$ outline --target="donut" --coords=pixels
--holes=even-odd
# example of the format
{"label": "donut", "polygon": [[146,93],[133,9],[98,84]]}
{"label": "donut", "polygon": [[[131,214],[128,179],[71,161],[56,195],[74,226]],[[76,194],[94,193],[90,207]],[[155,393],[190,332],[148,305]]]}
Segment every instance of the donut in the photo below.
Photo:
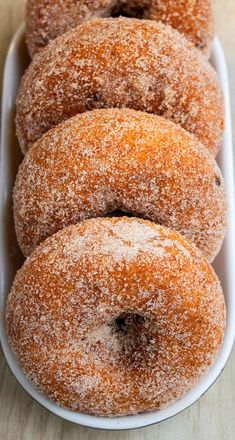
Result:
{"label": "donut", "polygon": [[172,26],[187,37],[195,46],[199,48],[208,56],[210,52],[211,43],[214,32],[214,26],[212,0],[182,0],[178,1],[172,0],[94,0],[90,1],[72,0],[28,0],[26,14],[26,38],[29,51],[31,57],[52,40],[80,24],[84,22],[95,18],[125,16],[134,18],[156,20]]}
{"label": "donut", "polygon": [[180,124],[188,131],[194,133],[213,154],[217,152],[221,143],[224,121],[223,97],[215,72],[203,56],[178,32],[167,26],[153,21],[122,18],[117,19],[105,18],[91,21],[75,28],[52,42],[36,56],[22,79],[17,102],[17,132],[20,144],[24,152],[49,129],[75,114],[98,108],[125,107],[157,114]]}
{"label": "donut", "polygon": [[200,143],[196,138],[174,123],[158,116],[128,109],[100,109],[74,116],[48,132],[29,150],[19,170],[14,189],[14,213],[17,238],[23,253],[28,256],[41,241],[69,224],[73,224],[88,218],[105,216],[119,211],[148,219],[177,230],[197,245],[211,262],[221,247],[226,227],[226,205],[223,179],[220,171],[213,157]]}
{"label": "donut", "polygon": [[186,393],[201,377],[213,363],[222,343],[225,323],[225,308],[222,290],[213,269],[197,249],[176,232],[142,219],[121,217],[92,219],[66,228],[46,240],[33,252],[17,275],[7,302],[6,321],[9,342],[23,371],[38,389],[59,405],[76,411],[103,416],[119,416],[158,409],[166,406]]}

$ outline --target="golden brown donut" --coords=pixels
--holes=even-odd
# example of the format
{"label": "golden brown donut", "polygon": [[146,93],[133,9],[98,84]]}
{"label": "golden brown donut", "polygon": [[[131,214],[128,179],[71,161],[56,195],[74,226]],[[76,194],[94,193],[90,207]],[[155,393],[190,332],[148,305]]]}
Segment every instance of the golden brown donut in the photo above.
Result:
{"label": "golden brown donut", "polygon": [[29,51],[31,57],[53,39],[63,34],[75,26],[92,19],[103,17],[115,17],[122,15],[129,17],[147,19],[160,21],[173,27],[183,34],[195,45],[209,56],[211,43],[214,32],[214,26],[212,0],[137,0],[32,0],[28,0],[27,4],[26,23],[26,38]]}
{"label": "golden brown donut", "polygon": [[194,137],[177,125],[163,118],[145,113],[127,109],[104,109],[85,113],[74,117],[48,132],[29,150],[19,170],[14,191],[14,212],[17,237],[23,253],[27,255],[44,239],[66,226],[91,217],[104,216],[119,210],[143,217],[177,230],[198,246],[208,259],[212,260],[220,249],[226,228],[226,206],[223,179],[214,158]]}
{"label": "golden brown donut", "polygon": [[59,405],[78,411],[103,416],[118,416],[162,408],[184,395],[195,384],[214,362],[222,343],[225,324],[225,308],[221,286],[212,268],[198,250],[187,242],[179,233],[140,219],[130,218],[97,218],[64,229],[48,239],[33,252],[17,275],[7,302],[6,321],[9,342],[23,371],[38,389]]}
{"label": "golden brown donut", "polygon": [[168,26],[152,21],[121,18],[119,19],[98,19],[85,23],[52,42],[35,57],[23,78],[19,92],[17,106],[17,132],[22,149],[25,153],[33,143],[52,127],[74,115],[95,108],[126,107],[158,114],[179,124],[197,136],[214,155],[220,147],[224,121],[222,93],[214,70],[200,53],[179,33]]}

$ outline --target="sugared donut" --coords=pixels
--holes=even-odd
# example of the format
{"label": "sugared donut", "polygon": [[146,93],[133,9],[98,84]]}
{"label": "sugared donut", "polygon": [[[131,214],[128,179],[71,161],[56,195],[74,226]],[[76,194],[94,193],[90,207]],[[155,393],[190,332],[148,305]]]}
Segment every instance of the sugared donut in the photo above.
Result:
{"label": "sugared donut", "polygon": [[51,43],[35,57],[23,78],[19,92],[17,106],[17,131],[20,143],[24,152],[48,130],[64,120],[78,113],[97,108],[124,107],[155,113],[182,125],[187,130],[194,133],[213,154],[219,150],[223,128],[223,99],[216,73],[202,55],[178,32],[169,27],[157,22],[124,18],[116,19],[95,19],[79,26]]}
{"label": "sugared donut", "polygon": [[27,6],[26,23],[26,38],[30,54],[33,57],[38,50],[48,44],[48,42],[79,24],[91,19],[103,17],[115,17],[121,15],[129,17],[156,20],[170,25],[182,33],[194,44],[201,49],[208,55],[210,51],[210,46],[213,35],[213,15],[212,0],[137,0],[62,0],[28,0]]}
{"label": "sugared donut", "polygon": [[225,310],[222,290],[214,271],[196,248],[188,243],[179,233],[140,219],[130,218],[90,219],[66,228],[48,239],[33,252],[17,275],[7,302],[6,321],[9,340],[20,366],[35,386],[58,404],[77,411],[104,416],[118,416],[162,408],[183,395],[197,382],[213,363],[222,343],[225,321]]}
{"label": "sugared donut", "polygon": [[127,109],[104,109],[85,113],[74,117],[61,124],[44,135],[29,151],[20,167],[14,191],[14,207],[15,223],[18,241],[24,254],[28,255],[41,241],[65,226],[91,217],[104,216],[119,210],[143,217],[177,230],[198,246],[211,261],[220,248],[224,236],[226,224],[226,206],[223,180],[219,169],[212,155],[201,145],[197,139],[175,124],[158,116]]}

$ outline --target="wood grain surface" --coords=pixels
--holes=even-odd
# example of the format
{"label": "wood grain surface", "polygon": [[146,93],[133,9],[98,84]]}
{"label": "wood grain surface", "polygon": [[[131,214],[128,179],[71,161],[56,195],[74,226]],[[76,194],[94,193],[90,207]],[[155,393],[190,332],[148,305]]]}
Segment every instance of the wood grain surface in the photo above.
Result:
{"label": "wood grain surface", "polygon": [[[0,440],[7,440],[106,440],[170,440],[174,439],[181,440],[230,440],[235,439],[235,350],[223,373],[211,389],[192,407],[175,417],[158,425],[129,432],[109,432],[87,429],[65,422],[50,414],[31,399],[16,382],[6,366],[4,358],[0,351]],[[235,97],[235,0],[215,0],[217,32],[224,46],[228,63],[233,109],[233,118],[234,120]],[[23,19],[24,15],[25,0],[0,0],[0,84],[2,84],[2,74],[5,56],[11,37]]]}

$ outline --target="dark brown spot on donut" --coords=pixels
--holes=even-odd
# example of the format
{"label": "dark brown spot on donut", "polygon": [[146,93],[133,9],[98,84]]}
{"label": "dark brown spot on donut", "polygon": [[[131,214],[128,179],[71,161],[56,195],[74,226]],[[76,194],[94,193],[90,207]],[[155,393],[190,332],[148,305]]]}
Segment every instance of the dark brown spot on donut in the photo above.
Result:
{"label": "dark brown spot on donut", "polygon": [[207,45],[203,42],[199,42],[195,44],[196,48],[200,50],[203,50],[206,46]]}
{"label": "dark brown spot on donut", "polygon": [[221,186],[221,182],[222,184],[220,176],[217,176],[216,174],[215,178],[215,182],[217,186]]}

